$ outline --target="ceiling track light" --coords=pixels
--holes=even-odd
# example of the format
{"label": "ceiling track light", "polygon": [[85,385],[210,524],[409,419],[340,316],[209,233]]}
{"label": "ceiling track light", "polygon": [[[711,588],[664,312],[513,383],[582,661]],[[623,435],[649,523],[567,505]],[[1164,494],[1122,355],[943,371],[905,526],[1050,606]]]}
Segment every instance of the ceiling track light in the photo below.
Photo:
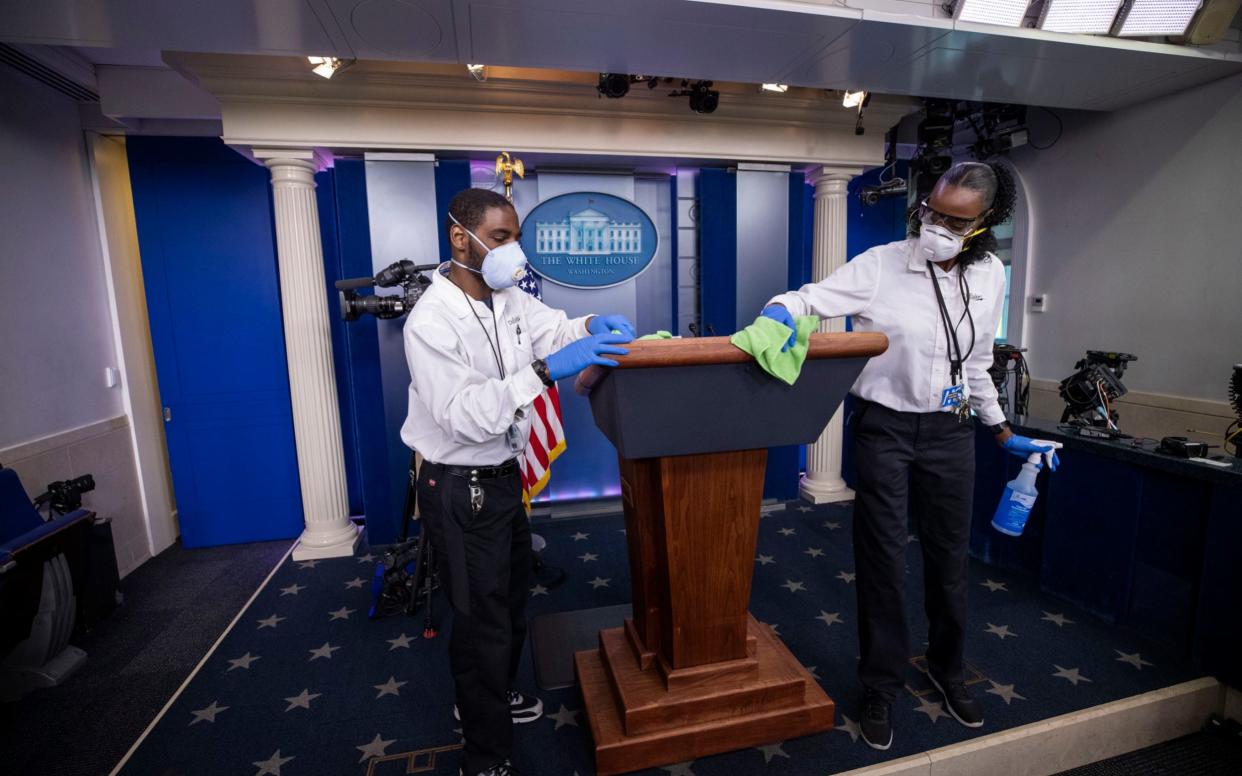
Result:
{"label": "ceiling track light", "polygon": [[780,93],[782,94],[787,92],[789,88],[788,84],[774,83],[765,83],[761,85],[761,91],[765,92]]}
{"label": "ceiling track light", "polygon": [[669,97],[689,96],[689,108],[694,112],[702,114],[711,114],[717,109],[719,102],[719,91],[712,89],[713,81],[698,80],[692,83],[687,79],[682,79],[682,89],[671,92]]}
{"label": "ceiling track light", "polygon": [[857,108],[862,105],[868,98],[869,93],[866,91],[850,91],[846,90],[843,95],[843,99],[842,103],[844,108]]}
{"label": "ceiling track light", "polygon": [[487,71],[487,66],[484,64],[467,64],[466,68],[469,74],[476,80],[480,82],[486,81],[488,76]]}
{"label": "ceiling track light", "polygon": [[312,66],[312,72],[326,79],[331,79],[335,74],[344,70],[353,65],[357,61],[354,59],[343,59],[335,57],[307,56],[308,61]]}

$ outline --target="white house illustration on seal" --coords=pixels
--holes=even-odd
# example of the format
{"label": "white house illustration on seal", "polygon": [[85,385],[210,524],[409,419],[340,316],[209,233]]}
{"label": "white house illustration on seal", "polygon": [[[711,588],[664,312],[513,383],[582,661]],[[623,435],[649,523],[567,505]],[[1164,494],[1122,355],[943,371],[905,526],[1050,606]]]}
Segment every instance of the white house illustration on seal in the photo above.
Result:
{"label": "white house illustration on seal", "polygon": [[635,254],[642,253],[642,225],[638,223],[622,223],[611,220],[606,214],[589,207],[572,213],[565,219],[558,222],[537,222],[536,227],[536,248],[539,253],[563,253],[571,255]]}

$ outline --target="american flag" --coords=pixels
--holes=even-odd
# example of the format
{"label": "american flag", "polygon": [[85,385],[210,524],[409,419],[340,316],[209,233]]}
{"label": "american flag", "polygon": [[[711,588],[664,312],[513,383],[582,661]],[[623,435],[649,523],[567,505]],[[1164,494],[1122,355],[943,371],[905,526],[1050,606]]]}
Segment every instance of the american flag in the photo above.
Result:
{"label": "american flag", "polygon": [[[550,465],[566,448],[558,390],[554,385],[534,400],[531,430],[526,447],[520,463],[524,502],[529,510],[532,501],[546,485],[550,476]],[[518,284],[518,288],[530,294],[537,299],[542,300],[540,281],[528,264],[526,274]]]}

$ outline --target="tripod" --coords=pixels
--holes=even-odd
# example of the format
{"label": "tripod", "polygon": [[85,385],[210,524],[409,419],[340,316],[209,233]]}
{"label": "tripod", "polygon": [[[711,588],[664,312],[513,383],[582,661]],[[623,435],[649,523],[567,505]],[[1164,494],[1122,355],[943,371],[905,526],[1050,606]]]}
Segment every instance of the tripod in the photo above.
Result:
{"label": "tripod", "polygon": [[381,566],[382,571],[377,570],[380,586],[369,614],[372,619],[402,612],[412,617],[422,601],[426,602],[423,637],[428,640],[438,635],[433,618],[434,593],[440,587],[436,563],[436,553],[425,526],[414,540],[408,538],[410,524],[413,520],[417,498],[417,477],[415,467],[416,460],[412,452],[409,467],[400,541],[384,553]]}

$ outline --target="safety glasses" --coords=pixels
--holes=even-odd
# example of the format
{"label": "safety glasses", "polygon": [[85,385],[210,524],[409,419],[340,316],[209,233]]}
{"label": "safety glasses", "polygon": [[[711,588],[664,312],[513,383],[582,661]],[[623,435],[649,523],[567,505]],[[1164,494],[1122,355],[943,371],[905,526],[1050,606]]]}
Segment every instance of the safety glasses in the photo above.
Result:
{"label": "safety glasses", "polygon": [[939,225],[960,236],[964,236],[973,230],[984,214],[972,219],[966,219],[948,215],[936,210],[930,206],[928,200],[924,199],[919,205],[919,216],[921,223],[931,225]]}

